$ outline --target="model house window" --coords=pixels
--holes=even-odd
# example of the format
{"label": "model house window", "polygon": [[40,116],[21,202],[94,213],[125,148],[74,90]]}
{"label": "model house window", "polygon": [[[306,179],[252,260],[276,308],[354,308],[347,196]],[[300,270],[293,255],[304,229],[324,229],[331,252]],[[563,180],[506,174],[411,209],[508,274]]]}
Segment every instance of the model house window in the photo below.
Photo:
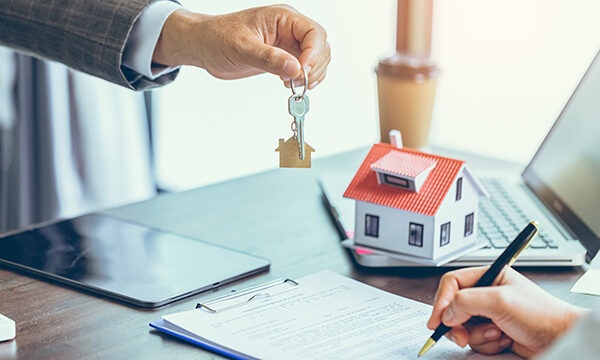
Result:
{"label": "model house window", "polygon": [[474,213],[469,213],[471,214],[466,215],[465,219],[464,236],[465,237],[466,237],[473,234],[474,222]]}
{"label": "model house window", "polygon": [[386,174],[384,174],[383,179],[384,177],[384,182],[387,184],[404,188],[408,188],[409,184],[408,180],[398,177]]}
{"label": "model house window", "polygon": [[440,247],[449,244],[450,240],[450,222],[448,222],[441,225],[440,242]]}
{"label": "model house window", "polygon": [[378,236],[379,222],[379,216],[374,215],[366,214],[365,221],[365,236],[375,237],[377,238]]}
{"label": "model house window", "polygon": [[456,201],[461,200],[462,196],[462,188],[463,178],[461,177],[457,179],[456,188]]}
{"label": "model house window", "polygon": [[420,247],[424,246],[423,245],[423,226],[422,224],[412,223],[412,221],[409,225],[409,245]]}

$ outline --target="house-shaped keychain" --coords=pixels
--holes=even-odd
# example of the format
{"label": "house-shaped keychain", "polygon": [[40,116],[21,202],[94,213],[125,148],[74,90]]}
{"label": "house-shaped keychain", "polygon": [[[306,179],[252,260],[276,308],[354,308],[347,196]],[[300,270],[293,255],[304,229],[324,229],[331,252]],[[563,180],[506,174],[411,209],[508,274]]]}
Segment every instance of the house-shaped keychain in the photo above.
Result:
{"label": "house-shaped keychain", "polygon": [[298,142],[295,137],[291,137],[287,140],[285,142],[283,138],[279,138],[279,146],[274,150],[279,153],[280,163],[279,167],[292,168],[311,168],[311,156],[312,152],[315,152],[315,149],[305,142],[305,154],[304,159],[300,160],[299,155],[298,146]]}
{"label": "house-shaped keychain", "polygon": [[[413,261],[440,265],[463,254],[469,249],[477,249],[477,215],[479,196],[488,196],[486,190],[473,175],[463,161],[422,152],[385,143],[380,143],[373,146],[343,196],[356,200],[354,244],[398,254],[409,255]],[[398,131],[392,141],[401,144]]]}

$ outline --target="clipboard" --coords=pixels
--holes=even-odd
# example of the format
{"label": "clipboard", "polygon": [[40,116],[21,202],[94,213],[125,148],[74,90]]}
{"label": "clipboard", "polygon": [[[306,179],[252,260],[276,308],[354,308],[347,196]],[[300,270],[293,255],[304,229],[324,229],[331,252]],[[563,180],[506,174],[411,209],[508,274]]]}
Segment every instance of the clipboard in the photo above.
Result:
{"label": "clipboard", "polygon": [[[288,278],[286,279],[279,279],[261,284],[241,290],[232,290],[230,294],[215,298],[196,305],[195,309],[199,311],[203,311],[210,314],[216,314],[249,304],[253,301],[266,297],[271,297],[297,289],[301,285],[294,280]],[[219,344],[198,336],[192,333],[167,322],[163,319],[150,323],[149,326],[157,330],[180,339],[186,341],[210,351],[233,359],[245,360],[254,358]]]}
{"label": "clipboard", "polygon": [[[327,270],[323,270],[294,280],[280,280],[263,284],[198,304],[197,308],[163,316],[161,321],[149,324],[154,328],[204,349],[232,359],[293,360],[316,359],[353,359],[376,360],[391,358],[396,359],[414,359],[418,351],[431,334],[425,325],[431,312],[432,306],[393,294]],[[483,355],[467,351],[447,340],[438,342],[433,359],[458,359],[481,360],[492,359]],[[509,353],[494,356],[493,360],[517,360],[518,356]]]}

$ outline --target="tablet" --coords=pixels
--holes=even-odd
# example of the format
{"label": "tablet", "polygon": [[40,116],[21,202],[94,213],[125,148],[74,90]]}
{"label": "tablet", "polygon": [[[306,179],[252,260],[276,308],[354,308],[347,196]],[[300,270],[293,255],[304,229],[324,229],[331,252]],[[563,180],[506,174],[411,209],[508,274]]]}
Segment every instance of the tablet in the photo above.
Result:
{"label": "tablet", "polygon": [[35,226],[0,236],[0,264],[141,307],[156,307],[208,290],[253,274],[268,270],[270,263],[265,259],[153,228],[100,214],[90,214],[79,217]]}

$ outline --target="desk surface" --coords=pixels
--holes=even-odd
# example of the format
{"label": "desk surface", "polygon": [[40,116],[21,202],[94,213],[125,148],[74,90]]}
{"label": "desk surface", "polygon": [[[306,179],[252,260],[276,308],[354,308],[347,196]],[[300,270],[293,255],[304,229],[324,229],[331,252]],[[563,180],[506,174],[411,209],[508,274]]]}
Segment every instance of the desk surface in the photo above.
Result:
{"label": "desk surface", "polygon": [[[393,293],[430,304],[443,269],[366,269],[357,267],[339,244],[339,239],[320,201],[320,193],[315,178],[321,172],[347,173],[350,177],[366,154],[366,148],[315,161],[312,170],[290,169],[270,171],[186,192],[163,195],[151,200],[108,211],[107,213],[212,242],[269,258],[272,262],[271,271],[155,310],[141,310],[12,272],[0,269],[0,312],[17,322],[17,337],[15,341],[0,344],[0,358],[45,359],[139,358],[150,359],[178,358],[211,359],[220,357],[149,329],[148,323],[166,314],[192,309],[198,301],[224,294],[234,288],[243,288],[275,278],[298,277],[323,269],[328,269]],[[583,272],[581,268],[539,270],[522,268],[523,273],[551,293],[573,303],[592,307],[597,298],[569,292],[570,287]],[[473,157],[469,162],[476,167],[517,170],[515,165]]]}

